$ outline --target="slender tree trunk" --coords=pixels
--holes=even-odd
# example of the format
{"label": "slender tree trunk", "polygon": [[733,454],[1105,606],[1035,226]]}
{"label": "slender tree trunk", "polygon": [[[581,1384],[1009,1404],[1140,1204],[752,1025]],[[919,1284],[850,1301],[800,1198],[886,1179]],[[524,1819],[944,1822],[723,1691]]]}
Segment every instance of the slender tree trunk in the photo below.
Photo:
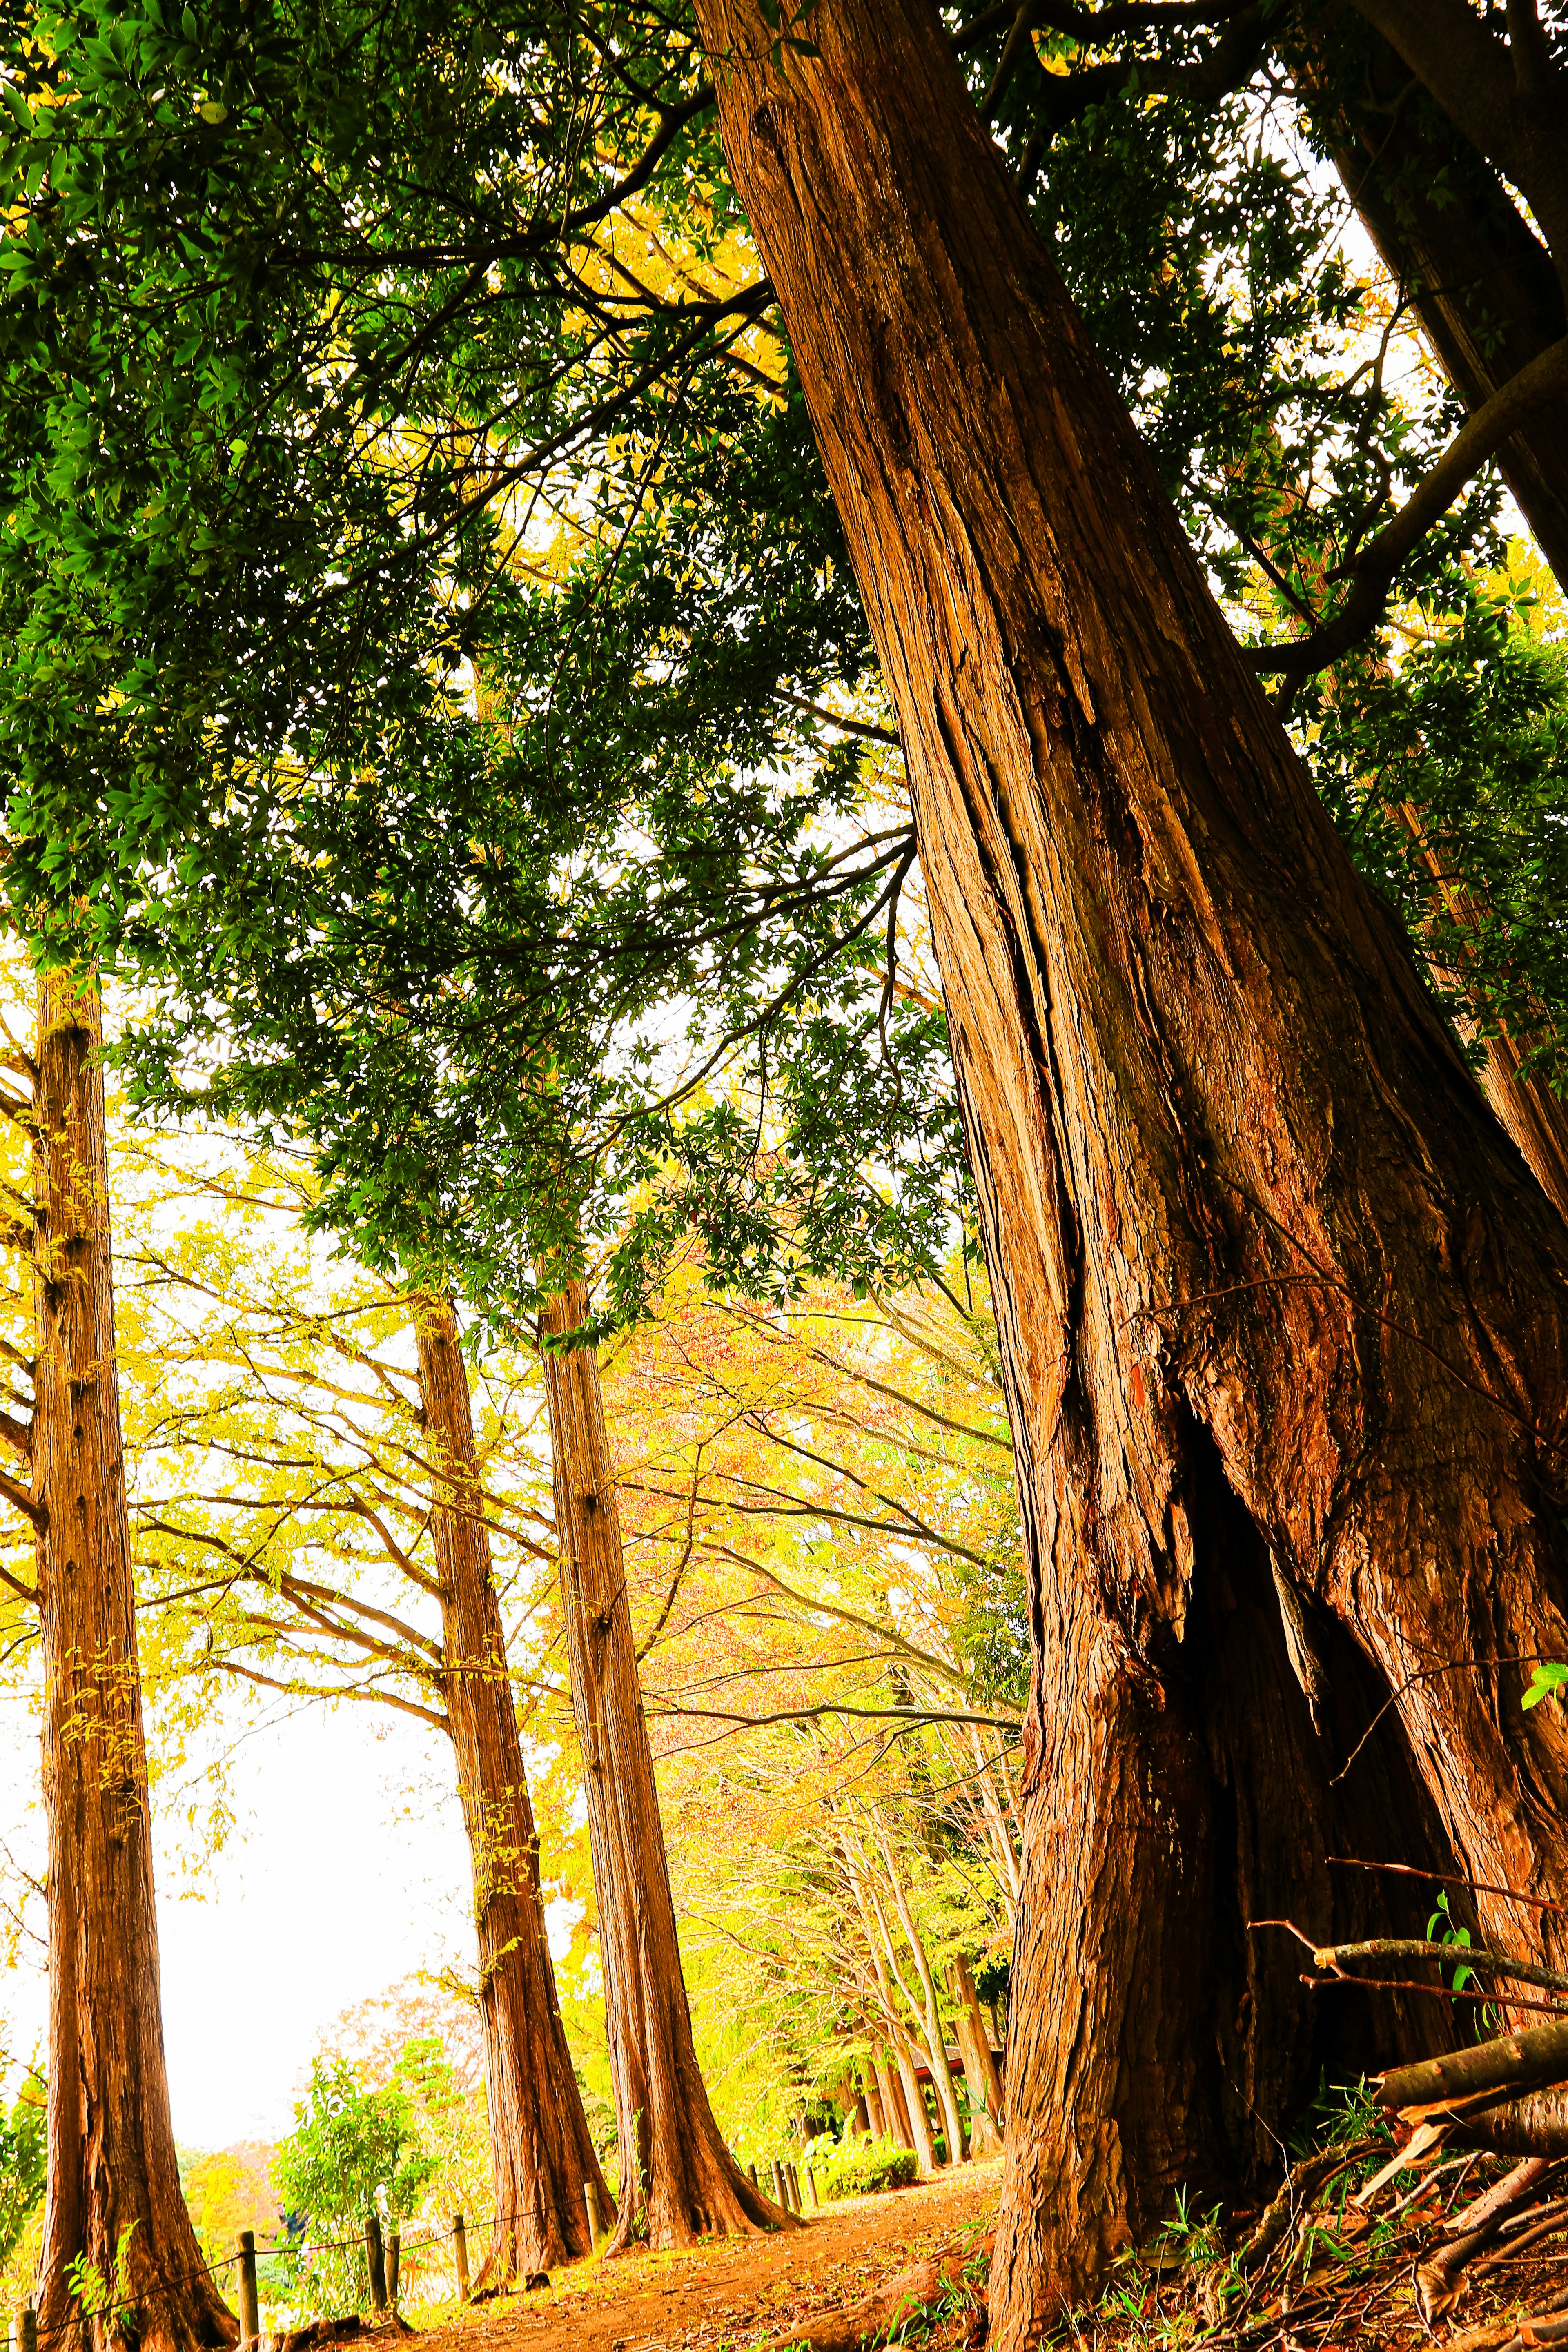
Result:
{"label": "slender tree trunk", "polygon": [[904,2145],[915,2149],[922,2173],[930,2174],[936,2167],[934,2144],[919,2084],[911,2039],[905,2026],[889,1973],[892,1964],[890,1944],[879,1908],[867,1884],[866,1865],[849,1854],[847,1842],[844,1849],[847,1871],[856,1895],[878,1985],[893,2063],[889,2069],[878,2069],[890,2109],[898,2115]]}
{"label": "slender tree trunk", "polygon": [[41,2338],[73,2332],[79,2308],[67,2282],[67,2266],[82,2256],[110,2289],[116,2308],[90,2324],[89,2342],[135,2341],[147,2352],[178,2352],[235,2343],[238,2329],[205,2268],[180,2188],[163,2050],[147,1780],[116,1367],[100,1014],[95,984],[53,977],[41,984],[35,1090],[36,1331],[34,1479],[44,1673],[44,1784],[48,1832],[49,1981],[47,2176],[37,2316]]}
{"label": "slender tree trunk", "polygon": [[914,2140],[903,2116],[901,2097],[897,2096],[892,2070],[880,2043],[873,2042],[871,2051],[871,2063],[881,2116],[877,2126],[879,2135],[898,2146],[914,2148]]}
{"label": "slender tree trunk", "polygon": [[[1347,194],[1403,295],[1413,298],[1423,330],[1468,410],[1474,412],[1523,366],[1568,332],[1563,290],[1550,257],[1489,164],[1410,83],[1409,70],[1381,36],[1342,20],[1329,31],[1311,26],[1285,52],[1300,93],[1329,146]],[[1549,565],[1568,590],[1568,420],[1560,405],[1539,411],[1504,445],[1500,468]],[[1342,64],[1347,45],[1356,55],[1348,81]]]}
{"label": "slender tree trunk", "polygon": [[934,2138],[917,2073],[918,2063],[910,2037],[900,2023],[890,2026],[894,2086],[899,2098],[907,2144],[914,2148],[922,2174],[931,2175],[938,2167]]}
{"label": "slender tree trunk", "polygon": [[538,1845],[505,1651],[475,1454],[469,1385],[453,1309],[445,1298],[422,1300],[416,1327],[424,1416],[449,1498],[434,1512],[433,1531],[442,1612],[446,1699],[470,1853],[480,1967],[479,2000],[484,2040],[488,2113],[498,2221],[491,2248],[474,2287],[500,2286],[593,2251],[584,2189],[592,2184],[606,2220],[616,2212],[594,2148],[563,2028],[546,1932]]}
{"label": "slender tree trunk", "polygon": [[[654,2247],[680,2246],[707,2232],[741,2233],[796,2224],[749,2182],[723,2141],[699,2070],[682,1973],[650,1745],[642,1706],[623,1561],[618,1510],[595,1352],[584,1346],[543,1350],[553,1461],[561,1577],[574,1717],[584,1762],[620,2154],[621,2212],[612,2247],[624,2247],[641,2224]],[[546,1302],[539,1322],[547,1340],[580,1331],[588,1322],[587,1291],[577,1282]]]}
{"label": "slender tree trunk", "polygon": [[[977,121],[931,0],[843,0],[811,18],[812,57],[778,47],[756,0],[697,0],[730,166],[781,305],[901,730],[979,1203],[1015,1439],[1036,1667],[1026,1727],[1024,1887],[1015,1946],[1005,2190],[992,2280],[994,2343],[1012,2352],[1190,2185],[1251,2179],[1338,2039],[1390,2058],[1449,2029],[1392,1995],[1374,2011],[1308,2001],[1289,1940],[1249,1922],[1290,1914],[1321,1940],[1406,1914],[1375,1874],[1332,1872],[1330,1854],[1430,1862],[1542,1897],[1568,1894],[1568,1716],[1519,1706],[1531,1656],[1566,1654],[1568,1233],[1512,1153],[1418,981],[1406,944],[1364,888],[1225,623],[1140,442]],[[1532,1951],[1561,1948],[1565,1921],[1479,1892],[1485,1928]]]}
{"label": "slender tree trunk", "polygon": [[[877,2087],[877,2111],[873,2117],[879,2140],[891,2140],[894,2147],[914,2147],[914,2133],[906,2130],[902,2116],[902,2104],[893,2094],[893,2073],[879,2042],[872,2042],[872,2080]],[[865,2086],[865,2095],[872,2095],[872,2086]]]}
{"label": "slender tree trunk", "polygon": [[984,2155],[996,2152],[1003,2145],[1005,2111],[1001,2082],[974,1983],[966,1962],[960,1957],[953,1961],[948,1973],[955,2009],[955,2035],[963,2063],[971,2111],[973,2153]]}
{"label": "slender tree trunk", "polygon": [[[969,1736],[984,1816],[995,1858],[1009,1926],[1016,1914],[1021,1885],[1018,1856],[1011,1827],[1003,1811],[993,1776],[993,1767],[985,1750],[978,1726],[970,1726]],[[1011,1790],[1004,1767],[999,1768],[1011,1809]]]}
{"label": "slender tree trunk", "polygon": [[[1568,1109],[1545,1081],[1524,1066],[1531,1048],[1551,1035],[1543,1021],[1533,1033],[1518,1039],[1506,1029],[1485,1039],[1482,1086],[1494,1112],[1560,1214],[1568,1223]],[[1439,887],[1448,911],[1459,930],[1462,953],[1466,935],[1479,929],[1483,912],[1471,892],[1454,877],[1428,835],[1420,810],[1407,800],[1399,805],[1400,821]],[[1469,974],[1441,971],[1433,961],[1438,982],[1461,998],[1468,994]],[[1461,1017],[1458,1024],[1468,1042],[1473,1042],[1480,1026]]]}
{"label": "slender tree trunk", "polygon": [[956,2097],[953,2092],[936,1984],[912,1911],[887,1841],[878,1833],[884,1864],[919,1986],[919,1996],[905,1991],[921,2023],[932,2074],[932,2084],[948,2146],[950,2163],[963,2162],[967,2155]]}

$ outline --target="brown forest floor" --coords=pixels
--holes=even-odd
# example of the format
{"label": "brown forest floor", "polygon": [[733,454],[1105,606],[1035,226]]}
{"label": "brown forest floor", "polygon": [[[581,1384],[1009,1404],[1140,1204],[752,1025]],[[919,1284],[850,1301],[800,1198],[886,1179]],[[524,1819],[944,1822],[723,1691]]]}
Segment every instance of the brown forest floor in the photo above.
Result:
{"label": "brown forest floor", "polygon": [[637,2352],[668,2345],[714,2352],[788,2342],[822,2313],[852,2305],[930,2255],[964,2249],[993,2226],[1001,2182],[1001,2160],[994,2158],[948,2170],[900,2190],[824,2207],[802,2230],[759,2238],[709,2241],[682,2252],[638,2253],[578,2264],[555,2275],[549,2289],[471,2308],[459,2315],[432,2313],[418,2335],[422,2352]]}

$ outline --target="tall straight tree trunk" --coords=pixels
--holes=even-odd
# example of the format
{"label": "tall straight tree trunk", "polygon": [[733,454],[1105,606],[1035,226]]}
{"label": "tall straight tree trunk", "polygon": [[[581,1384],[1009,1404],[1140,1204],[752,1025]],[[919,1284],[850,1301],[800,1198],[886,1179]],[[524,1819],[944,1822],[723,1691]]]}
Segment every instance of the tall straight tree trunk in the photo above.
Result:
{"label": "tall straight tree trunk", "polygon": [[[1568,1895],[1568,1714],[1519,1706],[1531,1656],[1567,1654],[1568,1232],[1508,1145],[1417,979],[1407,944],[1364,888],[1230,633],[1129,419],[974,114],[931,0],[838,0],[809,19],[814,56],[790,49],[751,0],[697,0],[729,163],[784,319],[901,730],[979,1204],[1016,1446],[1036,1671],[1026,1720],[1024,1882],[1015,1946],[1005,2186],[992,2284],[994,2343],[1012,2352],[1167,2207],[1176,2189],[1256,2177],[1326,2054],[1391,2057],[1449,2031],[1436,2003],[1312,2004],[1288,1937],[1249,1923],[1289,1914],[1321,1941],[1410,1916],[1376,1874],[1331,1870],[1333,1853],[1437,1864],[1539,1897]],[[1568,1920],[1477,1891],[1484,1930],[1530,1952],[1563,1949]]]}
{"label": "tall straight tree trunk", "polygon": [[996,2152],[1003,2145],[1004,2105],[1001,2082],[973,1979],[966,1962],[961,1956],[952,1963],[948,1977],[955,2008],[955,2034],[963,2064],[972,2117],[973,2152],[982,2155]]}
{"label": "tall straight tree trunk", "polygon": [[[1494,1112],[1561,1215],[1568,1223],[1568,1108],[1541,1076],[1526,1066],[1531,1047],[1552,1040],[1543,1021],[1531,1034],[1517,1037],[1505,1029],[1484,1039],[1481,1083]],[[1471,892],[1451,872],[1429,837],[1420,810],[1407,800],[1397,810],[1401,823],[1436,882],[1447,909],[1458,929],[1461,957],[1467,934],[1479,929],[1484,911]],[[1439,983],[1461,998],[1468,992],[1470,973],[1444,971],[1433,964]],[[1461,1014],[1460,1031],[1472,1045],[1479,1030],[1479,1022],[1468,1024]]]}
{"label": "tall straight tree trunk", "polygon": [[872,2042],[871,2061],[882,2116],[879,2133],[894,2144],[913,2149],[915,2143],[903,2111],[903,2104],[896,2083],[895,2073],[880,2042]]}
{"label": "tall straight tree trunk", "polygon": [[67,2283],[67,2267],[82,2256],[110,2289],[115,2308],[86,2327],[88,2342],[134,2341],[148,2352],[234,2344],[238,2329],[204,2267],[179,2181],[163,2047],[146,1765],[116,1367],[100,1012],[95,984],[56,975],[40,985],[34,1110],[36,1371],[33,1452],[44,1679],[43,1764],[48,1843],[49,1981],[47,2173],[37,2317],[41,2338],[76,2331],[80,2309]]}
{"label": "tall straight tree trunk", "polygon": [[[612,2248],[623,2247],[642,2225],[654,2247],[682,2246],[707,2233],[751,2232],[795,2224],[746,2179],[722,2138],[699,2069],[682,1972],[650,1745],[643,1710],[626,1584],[617,1501],[595,1350],[590,1346],[546,1347],[542,1352],[551,1432],[563,1600],[574,1717],[584,1763],[620,2156],[621,2212]],[[579,1281],[545,1301],[539,1322],[546,1341],[581,1331],[590,1319],[586,1289]]]}
{"label": "tall straight tree trunk", "polygon": [[902,1930],[910,1950],[917,1990],[900,1984],[922,2027],[937,2108],[942,2122],[950,2163],[962,2162],[967,2154],[956,2097],[953,2091],[936,1984],[914,1916],[887,1840],[879,1824],[879,1845]]}
{"label": "tall straight tree trunk", "polygon": [[547,1938],[535,1829],[505,1651],[475,1453],[469,1385],[452,1307],[444,1297],[421,1300],[416,1323],[419,1383],[425,1418],[449,1498],[434,1512],[433,1532],[442,1612],[446,1698],[472,1867],[489,2135],[498,2220],[492,2246],[475,2285],[501,2285],[593,2251],[584,2189],[592,2184],[606,2219],[616,2212],[594,2148],[563,2028]]}

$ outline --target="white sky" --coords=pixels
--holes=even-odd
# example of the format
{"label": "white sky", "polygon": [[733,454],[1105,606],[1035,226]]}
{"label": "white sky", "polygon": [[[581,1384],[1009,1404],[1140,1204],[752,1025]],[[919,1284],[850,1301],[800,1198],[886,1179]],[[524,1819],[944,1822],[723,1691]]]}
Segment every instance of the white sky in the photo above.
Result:
{"label": "white sky", "polygon": [[[194,1884],[183,1873],[165,1824],[155,1824],[165,2040],[175,2134],[180,2145],[211,2149],[285,2133],[322,2032],[342,2011],[419,1970],[455,1963],[468,1977],[475,1967],[466,1852],[452,1765],[437,1736],[374,1709],[305,1707],[275,1727],[252,1734],[236,1749],[233,1785],[241,1820],[205,1879]],[[35,1725],[19,1701],[0,1712],[0,1831],[19,1860],[37,1867],[43,1838]],[[47,2002],[40,1945],[25,1938],[16,1969],[0,1974],[0,2014],[8,2054],[22,2061],[43,2043]],[[552,1945],[565,1948],[565,1919],[552,1921]],[[41,1930],[42,1905],[33,1904],[28,1917]]]}

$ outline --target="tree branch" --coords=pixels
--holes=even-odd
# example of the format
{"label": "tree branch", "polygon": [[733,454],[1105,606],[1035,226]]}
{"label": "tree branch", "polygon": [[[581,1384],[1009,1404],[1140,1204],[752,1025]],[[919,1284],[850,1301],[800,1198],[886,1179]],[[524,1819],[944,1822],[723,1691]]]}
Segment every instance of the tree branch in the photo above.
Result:
{"label": "tree branch", "polygon": [[1251,663],[1261,674],[1280,676],[1289,693],[1306,677],[1334,662],[1373,630],[1382,614],[1395,572],[1426,534],[1451,507],[1472,478],[1529,415],[1568,391],[1568,338],[1563,338],[1526,364],[1474,413],[1385,528],[1363,551],[1352,567],[1351,593],[1335,617],[1300,640],[1253,650]]}

